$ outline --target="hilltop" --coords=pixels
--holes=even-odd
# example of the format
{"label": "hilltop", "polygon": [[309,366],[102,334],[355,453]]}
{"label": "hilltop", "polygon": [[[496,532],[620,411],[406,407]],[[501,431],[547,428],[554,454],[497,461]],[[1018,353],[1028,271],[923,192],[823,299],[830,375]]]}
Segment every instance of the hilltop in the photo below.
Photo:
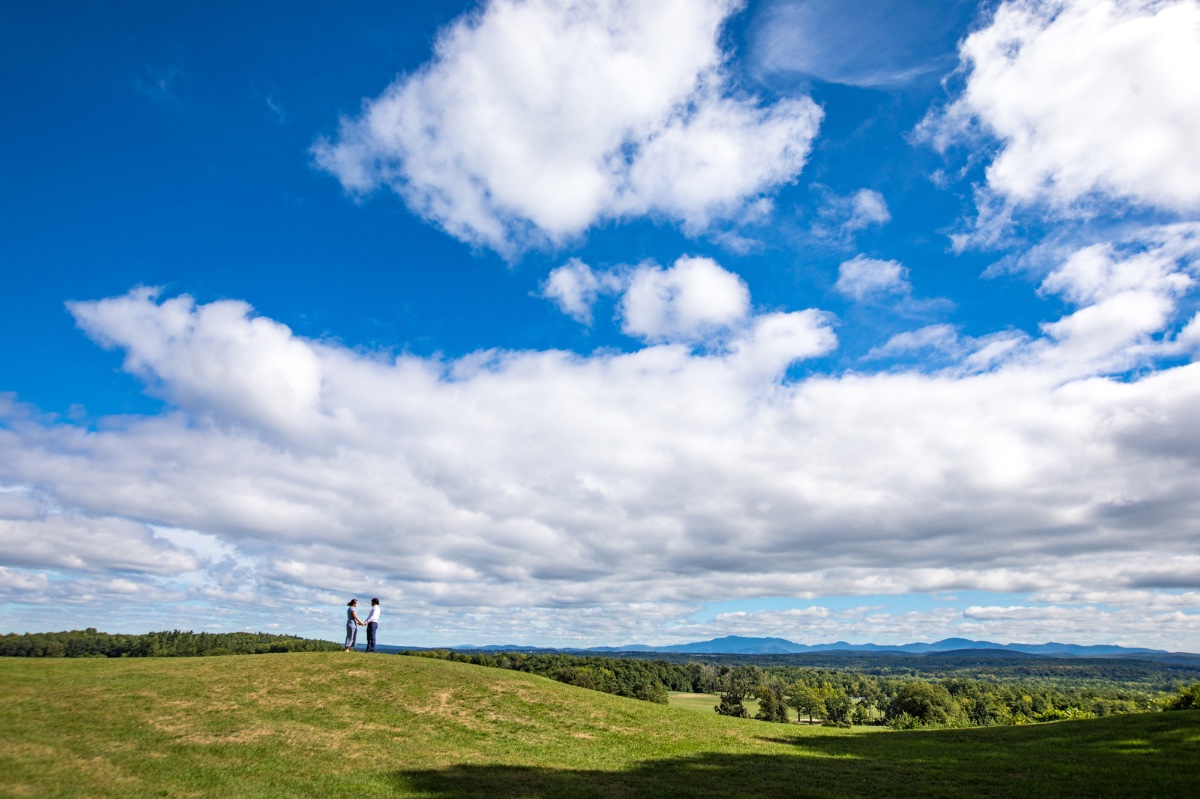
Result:
{"label": "hilltop", "polygon": [[430,659],[323,653],[176,659],[5,659],[0,664],[0,795],[72,797],[212,796],[233,797],[445,797],[880,796],[1180,796],[1198,791],[1200,712],[1182,711],[1023,727],[900,733],[872,729],[842,730],[737,720],[588,691],[527,674]]}

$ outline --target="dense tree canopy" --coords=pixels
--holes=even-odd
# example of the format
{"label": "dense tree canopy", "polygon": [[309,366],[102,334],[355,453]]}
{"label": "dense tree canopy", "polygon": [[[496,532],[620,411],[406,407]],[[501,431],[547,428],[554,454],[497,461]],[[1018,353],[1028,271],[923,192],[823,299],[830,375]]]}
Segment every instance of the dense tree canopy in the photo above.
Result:
{"label": "dense tree canopy", "polygon": [[1198,682],[1186,687],[1180,687],[1178,695],[1169,699],[1163,703],[1164,708],[1168,710],[1177,710],[1200,709],[1200,682]]}
{"label": "dense tree canopy", "polygon": [[465,652],[438,650],[405,653],[530,672],[575,685],[624,696],[667,702],[667,690],[722,695],[714,710],[728,716],[749,717],[744,701],[758,697],[758,717],[781,720],[783,705],[795,708],[799,717],[836,724],[889,724],[894,727],[991,726],[1160,710],[1165,695],[1095,679],[1095,671],[1077,684],[1064,677],[995,680],[954,677],[915,679],[909,676],[872,675],[856,671],[790,666],[759,667],[743,658],[732,659],[735,664],[687,659],[672,662],[636,657],[621,658],[603,655],[577,656],[559,653]]}
{"label": "dense tree canopy", "polygon": [[189,631],[165,631],[133,635],[98,632],[94,627],[83,630],[45,633],[7,634],[0,637],[0,656],[18,657],[167,657],[330,651],[342,648],[332,642],[263,633],[197,633]]}
{"label": "dense tree canopy", "polygon": [[958,704],[944,685],[921,682],[913,682],[902,687],[890,701],[887,711],[889,718],[905,715],[925,725],[932,726],[964,726],[968,723],[962,706]]}

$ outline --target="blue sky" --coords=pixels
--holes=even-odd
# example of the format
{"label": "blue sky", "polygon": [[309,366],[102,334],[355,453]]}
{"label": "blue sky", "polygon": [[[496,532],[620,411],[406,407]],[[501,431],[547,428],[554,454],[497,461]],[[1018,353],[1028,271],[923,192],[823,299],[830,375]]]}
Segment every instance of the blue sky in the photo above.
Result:
{"label": "blue sky", "polygon": [[8,110],[1,153],[0,472],[0,629],[270,629],[331,637],[349,595],[383,597],[396,643],[671,643],[733,633],[890,644],[958,635],[1002,641],[1113,642],[1200,651],[1200,560],[1197,556],[1200,224],[1200,43],[1196,2],[939,3],[711,0],[649,4],[496,0],[469,4],[112,4],[0,10],[0,73]]}

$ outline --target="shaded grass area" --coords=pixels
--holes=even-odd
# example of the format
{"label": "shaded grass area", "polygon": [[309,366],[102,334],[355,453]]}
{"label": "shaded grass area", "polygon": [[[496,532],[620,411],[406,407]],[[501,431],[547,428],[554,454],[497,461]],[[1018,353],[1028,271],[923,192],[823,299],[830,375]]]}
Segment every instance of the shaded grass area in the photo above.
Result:
{"label": "shaded grass area", "polygon": [[901,733],[805,727],[736,720],[592,692],[522,673],[416,658],[334,653],[269,655],[190,660],[19,660],[0,663],[0,796],[79,797],[217,796],[226,797],[660,797],[664,796],[749,797],[959,796],[1022,797],[1188,796],[1200,794],[1200,710],[1021,727]]}

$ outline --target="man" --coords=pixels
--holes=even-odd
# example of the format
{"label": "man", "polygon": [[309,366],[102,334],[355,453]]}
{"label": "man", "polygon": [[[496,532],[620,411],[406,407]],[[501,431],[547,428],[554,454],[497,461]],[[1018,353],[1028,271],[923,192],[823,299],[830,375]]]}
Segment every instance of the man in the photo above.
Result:
{"label": "man", "polygon": [[378,622],[380,615],[380,602],[378,598],[371,599],[371,607],[370,612],[366,620],[367,644],[365,652],[375,652]]}

